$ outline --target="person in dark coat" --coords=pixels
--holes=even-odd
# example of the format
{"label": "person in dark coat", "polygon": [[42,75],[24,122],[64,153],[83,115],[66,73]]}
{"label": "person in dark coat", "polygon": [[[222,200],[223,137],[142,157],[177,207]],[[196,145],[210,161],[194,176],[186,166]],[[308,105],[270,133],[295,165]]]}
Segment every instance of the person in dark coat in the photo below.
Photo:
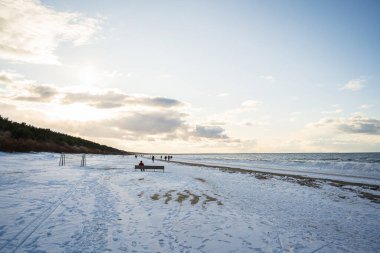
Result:
{"label": "person in dark coat", "polygon": [[145,171],[144,167],[144,163],[141,161],[140,160],[139,166],[141,171]]}

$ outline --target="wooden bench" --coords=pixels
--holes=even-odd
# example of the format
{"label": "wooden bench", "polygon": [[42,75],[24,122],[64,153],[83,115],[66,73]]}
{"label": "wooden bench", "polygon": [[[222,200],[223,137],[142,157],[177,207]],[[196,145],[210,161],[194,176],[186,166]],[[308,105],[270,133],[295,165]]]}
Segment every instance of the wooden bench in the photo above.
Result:
{"label": "wooden bench", "polygon": [[135,165],[135,171],[138,170],[144,169],[145,170],[152,170],[156,171],[157,170],[162,170],[163,173],[164,171],[164,166],[158,166],[148,165],[142,166],[140,167],[139,165]]}

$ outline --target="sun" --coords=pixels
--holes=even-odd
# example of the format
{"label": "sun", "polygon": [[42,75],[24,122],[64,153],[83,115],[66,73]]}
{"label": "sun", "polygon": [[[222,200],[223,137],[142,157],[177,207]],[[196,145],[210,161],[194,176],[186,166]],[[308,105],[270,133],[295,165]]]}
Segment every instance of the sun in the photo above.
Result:
{"label": "sun", "polygon": [[97,82],[99,79],[99,75],[97,71],[93,66],[90,65],[86,66],[85,66],[79,70],[79,76],[80,84],[86,86],[94,86]]}

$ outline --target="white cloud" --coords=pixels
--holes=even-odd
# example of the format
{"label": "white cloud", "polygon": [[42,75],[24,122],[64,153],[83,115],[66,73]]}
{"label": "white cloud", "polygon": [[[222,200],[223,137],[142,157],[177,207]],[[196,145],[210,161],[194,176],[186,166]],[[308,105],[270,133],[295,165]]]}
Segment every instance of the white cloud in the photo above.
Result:
{"label": "white cloud", "polygon": [[59,64],[58,58],[54,53],[61,42],[70,42],[75,45],[80,45],[85,43],[99,30],[100,24],[100,20],[86,17],[80,13],[66,12],[59,12],[45,6],[38,0],[1,0],[0,5],[0,57],[4,59],[20,62],[44,64]]}
{"label": "white cloud", "polygon": [[319,128],[330,128],[344,133],[357,134],[380,135],[380,120],[374,118],[370,118],[360,114],[356,114],[349,118],[324,118],[316,123],[311,124],[311,126]]}
{"label": "white cloud", "polygon": [[252,100],[248,100],[246,101],[245,101],[242,103],[241,104],[242,107],[247,108],[253,109],[257,109],[257,107],[261,104],[263,103],[260,101]]}
{"label": "white cloud", "polygon": [[365,86],[364,84],[365,80],[363,79],[353,79],[349,81],[346,84],[342,85],[340,89],[343,90],[356,91],[361,89]]}
{"label": "white cloud", "polygon": [[374,106],[372,105],[365,104],[361,105],[357,108],[362,109],[368,109]]}
{"label": "white cloud", "polygon": [[0,84],[7,85],[11,83],[12,81],[12,76],[8,73],[4,71],[1,71],[0,74]]}
{"label": "white cloud", "polygon": [[[124,75],[120,72],[116,70],[113,70],[109,71],[104,71],[104,73],[103,73],[106,78],[118,78],[123,76]],[[129,73],[128,72],[127,77],[129,77],[132,75]]]}
{"label": "white cloud", "polygon": [[[31,80],[25,79],[25,77],[13,71],[6,70],[0,70],[0,85],[3,85],[4,89],[0,90],[0,97],[4,98],[15,99],[18,97],[24,96],[25,97],[34,95],[39,96],[38,92],[39,93],[43,93],[43,87],[39,88],[36,86],[48,86],[43,84],[39,84],[37,85],[35,81]],[[47,95],[46,94],[41,95]],[[34,91],[33,89],[34,86]]]}
{"label": "white cloud", "polygon": [[222,121],[218,120],[220,121],[216,120],[211,120],[207,122],[208,125],[217,126],[226,125],[226,122]]}
{"label": "white cloud", "polygon": [[290,113],[290,117],[288,118],[289,122],[296,122],[298,118],[298,116],[302,114],[302,113],[298,111],[295,111]]}
{"label": "white cloud", "polygon": [[0,85],[4,85],[6,89],[0,90],[0,97],[6,98],[12,100],[19,100],[31,102],[45,103],[49,103],[53,101],[64,105],[77,104],[84,104],[96,108],[105,109],[116,108],[120,108],[128,106],[138,106],[148,108],[155,108],[160,110],[165,109],[183,107],[185,104],[175,99],[160,97],[155,97],[132,95],[126,93],[118,90],[106,89],[98,89],[90,92],[86,90],[77,90],[68,88],[62,89],[52,85],[38,83],[32,80],[27,80],[22,76],[10,71],[0,71]]}
{"label": "white cloud", "polygon": [[267,81],[274,82],[276,81],[274,80],[276,80],[274,76],[268,75],[263,75],[259,77]]}
{"label": "white cloud", "polygon": [[20,75],[12,71],[8,71],[2,70],[0,72],[0,84],[2,84],[6,86],[9,86],[15,83],[15,80],[24,78]]}
{"label": "white cloud", "polygon": [[338,114],[344,111],[340,108],[337,108],[337,109],[330,111],[323,111],[320,113],[325,114]]}
{"label": "white cloud", "polygon": [[229,93],[221,93],[216,95],[218,97],[226,97],[230,95]]}

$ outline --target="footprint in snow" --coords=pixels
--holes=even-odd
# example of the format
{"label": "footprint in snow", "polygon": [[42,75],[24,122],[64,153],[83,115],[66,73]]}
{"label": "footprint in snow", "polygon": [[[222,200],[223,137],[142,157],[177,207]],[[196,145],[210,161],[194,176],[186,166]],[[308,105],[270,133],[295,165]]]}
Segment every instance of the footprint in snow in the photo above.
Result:
{"label": "footprint in snow", "polygon": [[199,251],[206,247],[206,245],[204,244],[202,245],[196,249]]}
{"label": "footprint in snow", "polygon": [[25,223],[26,222],[22,219],[20,220],[15,224],[20,225],[21,225]]}

